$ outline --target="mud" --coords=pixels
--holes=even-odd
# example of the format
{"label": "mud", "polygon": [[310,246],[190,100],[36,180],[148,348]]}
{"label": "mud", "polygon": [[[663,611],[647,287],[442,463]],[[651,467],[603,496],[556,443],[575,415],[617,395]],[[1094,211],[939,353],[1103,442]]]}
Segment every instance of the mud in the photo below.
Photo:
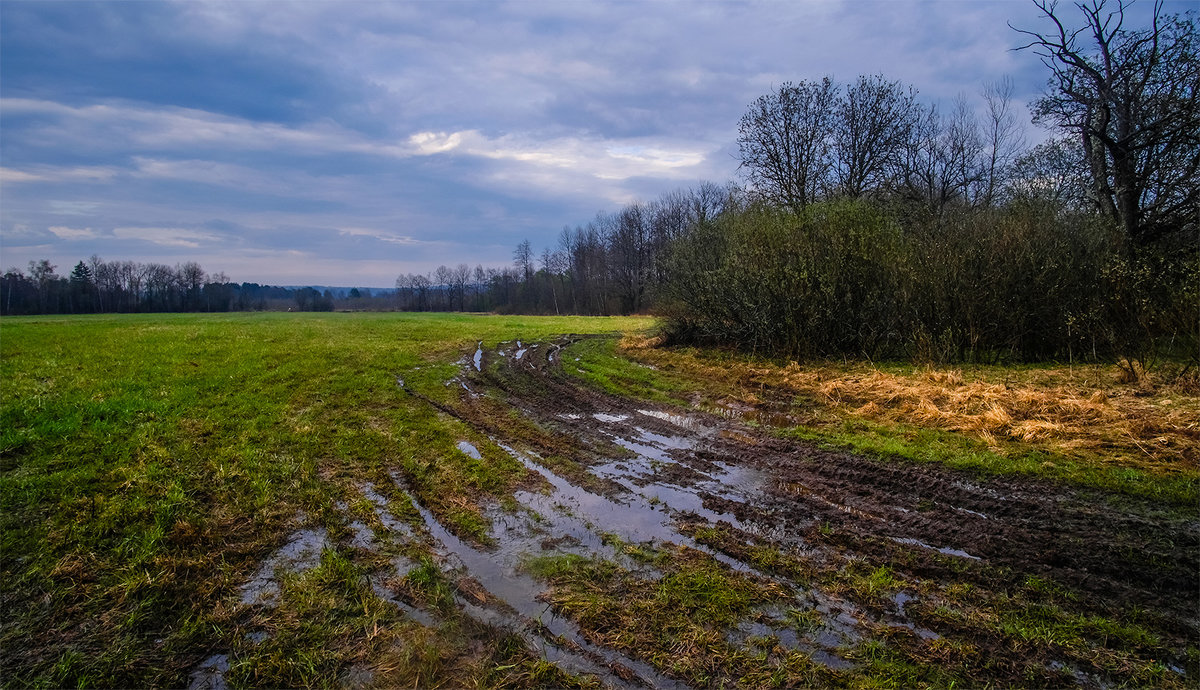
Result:
{"label": "mud", "polygon": [[[765,612],[725,633],[732,644],[747,644],[752,638],[770,638],[836,670],[851,665],[840,653],[881,627],[906,629],[918,645],[951,633],[982,649],[1012,655],[978,632],[913,616],[921,597],[901,591],[885,604],[867,600],[861,606],[751,565],[744,553],[750,546],[771,546],[830,571],[852,562],[886,563],[911,582],[970,583],[1000,593],[1038,575],[1068,587],[1080,611],[1110,615],[1115,607],[1136,606],[1158,621],[1167,646],[1178,652],[1200,635],[1195,615],[1200,567],[1200,529],[1196,521],[1165,516],[1148,503],[1115,503],[1036,480],[986,477],[929,464],[878,461],[782,439],[770,432],[773,424],[791,424],[790,416],[733,405],[716,413],[655,407],[584,388],[560,370],[567,340],[540,347],[520,343],[501,352],[479,349],[462,375],[468,390],[492,390],[550,434],[548,439],[509,438],[503,425],[470,394],[444,410],[491,437],[542,482],[541,490],[517,491],[515,499],[536,521],[491,512],[498,550],[486,553],[458,540],[422,508],[426,526],[453,566],[468,573],[520,617],[551,622],[553,634],[584,641],[579,631],[554,617],[538,599],[546,586],[519,571],[519,557],[560,551],[620,560],[623,555],[607,545],[606,534],[630,543],[677,544],[700,550],[737,572],[786,584],[797,594],[796,608],[817,610],[823,622],[816,630],[799,631],[776,612]],[[719,526],[738,543],[702,544],[680,530],[681,524]],[[568,460],[572,472],[551,471],[542,456]],[[477,448],[459,445],[463,452],[476,458]]]}

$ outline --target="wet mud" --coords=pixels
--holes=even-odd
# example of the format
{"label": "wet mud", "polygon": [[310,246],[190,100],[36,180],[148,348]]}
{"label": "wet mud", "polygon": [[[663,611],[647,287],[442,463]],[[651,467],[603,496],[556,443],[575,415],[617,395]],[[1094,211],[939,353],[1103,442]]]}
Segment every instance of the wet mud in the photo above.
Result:
{"label": "wet mud", "polygon": [[[1125,606],[1143,610],[1164,637],[1161,647],[1145,652],[1164,667],[1182,672],[1180,657],[1199,633],[1196,612],[1200,562],[1200,523],[1159,514],[1151,504],[1117,505],[1098,497],[1033,480],[983,477],[934,465],[878,461],[782,439],[763,427],[764,418],[787,424],[787,418],[748,409],[719,414],[652,406],[589,389],[560,371],[566,339],[555,343],[509,343],[494,351],[478,346],[457,379],[464,392],[455,404],[430,403],[471,425],[523,464],[535,481],[514,496],[522,511],[516,516],[489,508],[496,547],[490,550],[461,542],[422,507],[425,526],[453,569],[466,572],[521,619],[542,621],[552,635],[634,673],[633,683],[658,686],[673,678],[634,659],[608,656],[587,641],[588,633],[558,619],[543,605],[547,584],[521,572],[521,560],[546,553],[571,553],[616,561],[631,569],[641,568],[611,546],[613,535],[623,542],[683,546],[703,552],[732,571],[784,586],[793,599],[777,610],[761,611],[723,634],[734,647],[762,638],[808,654],[815,662],[835,671],[856,667],[854,647],[881,632],[904,637],[912,647],[935,645],[946,635],[1007,659],[997,667],[997,680],[1029,678],[1032,663],[1065,683],[1106,684],[1102,674],[1054,659],[1026,658],[980,630],[933,616],[939,586],[966,582],[1001,597],[1038,577],[1064,586],[1077,610],[1106,616]],[[849,564],[884,564],[905,583],[923,583],[932,601],[910,589],[876,597],[824,590],[786,570],[755,565],[753,552],[768,547],[804,563],[810,572],[832,573]],[[497,397],[520,411],[541,433],[514,433],[490,404]],[[785,610],[813,611],[818,623],[805,630],[789,623]],[[478,449],[464,441],[458,451],[478,458]]]}

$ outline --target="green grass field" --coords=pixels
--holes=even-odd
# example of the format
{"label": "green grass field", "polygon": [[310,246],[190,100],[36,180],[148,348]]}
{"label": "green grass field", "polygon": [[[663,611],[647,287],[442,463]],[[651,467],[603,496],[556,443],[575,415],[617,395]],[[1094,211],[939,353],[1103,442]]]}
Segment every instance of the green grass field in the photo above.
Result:
{"label": "green grass field", "polygon": [[[264,645],[240,644],[238,615],[227,604],[264,558],[281,544],[296,521],[339,529],[334,504],[353,500],[352,483],[381,480],[388,466],[422,467],[450,451],[465,431],[399,390],[396,379],[435,398],[451,395],[444,382],[457,372],[456,360],[476,343],[578,332],[609,332],[646,327],[645,319],[492,317],[443,315],[263,314],[6,318],[0,326],[2,405],[0,409],[0,544],[4,620],[0,635],[5,685],[68,686],[185,685],[188,671],[220,641],[247,648],[228,677],[234,682],[285,686],[332,682],[348,662],[368,652],[363,630],[385,623],[387,615],[338,571],[363,567],[332,551],[294,594],[301,600],[269,625],[276,634]],[[440,466],[430,479],[453,513],[450,497],[503,490],[514,476],[486,464],[471,468]]]}
{"label": "green grass field", "polygon": [[[394,536],[427,532],[426,512],[465,543],[487,550],[497,510],[519,513],[515,496],[538,479],[490,435],[563,450],[542,463],[578,480],[587,472],[568,458],[579,441],[509,404],[538,394],[505,386],[537,385],[486,366],[468,396],[458,381],[480,341],[492,354],[500,342],[550,340],[562,334],[634,333],[625,340],[582,340],[560,357],[563,373],[583,390],[694,410],[761,409],[744,422],[773,436],[860,450],[886,462],[927,464],[1039,482],[1040,492],[1086,489],[1106,500],[1136,501],[1152,520],[1190,521],[1196,501],[1195,434],[1185,423],[1200,401],[1192,392],[1163,386],[1153,393],[1109,381],[1102,401],[1053,365],[1020,373],[1023,382],[973,383],[974,372],[944,373],[853,364],[799,367],[731,353],[648,347],[653,319],[419,314],[269,313],[4,318],[0,329],[0,683],[8,687],[186,687],[206,660],[220,654],[229,686],[594,687],[596,679],[547,662],[521,632],[463,613],[489,596],[445,564],[427,539]],[[931,603],[910,605],[945,636],[929,643],[880,623],[844,653],[855,668],[831,671],[797,650],[781,655],[759,637],[740,649],[727,646],[723,632],[766,605],[794,606],[793,589],[729,570],[699,550],[611,541],[626,563],[647,563],[653,576],[598,558],[530,553],[524,573],[550,586],[546,599],[593,638],[699,686],[739,679],[743,685],[942,686],[1020,677],[1024,685],[1053,685],[1084,677],[1070,664],[1041,677],[1048,659],[1065,659],[1119,683],[1179,687],[1200,668],[1200,652],[1174,641],[1181,631],[1126,602],[1084,599],[1044,577],[943,557],[930,564],[894,542],[852,535],[826,523],[811,527],[805,539],[848,561],[813,560],[732,534],[726,524],[684,529],[695,541],[796,584],[821,588],[879,615],[899,592],[917,592]],[[917,404],[940,396],[943,377],[951,390],[992,394],[984,411],[1033,409],[1060,437],[1022,438],[1020,417],[1002,427],[969,427],[971,411]],[[302,535],[318,546],[307,567],[276,572],[274,605],[245,605],[245,590]],[[1085,402],[1052,418],[1039,404],[1068,394]],[[392,606],[371,578],[403,570],[387,587],[409,603]],[[788,611],[802,632],[822,625],[816,610]],[[1086,445],[1070,432],[1091,426],[1110,434]],[[463,421],[468,408],[485,415],[484,424]],[[942,425],[921,432],[919,413]],[[963,449],[988,454],[985,468]]]}

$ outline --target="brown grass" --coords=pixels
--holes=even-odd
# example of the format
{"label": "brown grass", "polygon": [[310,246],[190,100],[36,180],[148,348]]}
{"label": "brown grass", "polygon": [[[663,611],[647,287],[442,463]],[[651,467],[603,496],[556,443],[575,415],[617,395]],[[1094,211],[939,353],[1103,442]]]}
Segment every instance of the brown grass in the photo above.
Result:
{"label": "brown grass", "polygon": [[932,367],[884,371],[868,363],[822,362],[781,366],[724,357],[720,360],[696,351],[659,348],[650,339],[626,339],[620,345],[626,353],[661,367],[696,374],[734,387],[726,394],[745,404],[758,405],[761,397],[780,399],[782,393],[809,399],[820,412],[805,417],[838,423],[855,418],[885,424],[909,424],[961,433],[980,440],[999,452],[1016,445],[1029,445],[1073,457],[1087,456],[1093,459],[1167,472],[1200,467],[1200,396],[1188,380],[1157,379],[1154,373],[1130,364],[1073,366],[1053,365],[1015,368],[991,367],[970,368]]}

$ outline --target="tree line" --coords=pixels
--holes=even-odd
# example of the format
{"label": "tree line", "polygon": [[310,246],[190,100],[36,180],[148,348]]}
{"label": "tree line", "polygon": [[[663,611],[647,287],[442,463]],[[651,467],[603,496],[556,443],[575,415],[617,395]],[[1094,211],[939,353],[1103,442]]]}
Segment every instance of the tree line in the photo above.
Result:
{"label": "tree line", "polygon": [[408,310],[489,311],[547,314],[578,314],[607,315],[646,312],[657,303],[659,289],[665,278],[665,260],[669,246],[696,226],[720,215],[736,189],[705,182],[689,190],[674,190],[653,201],[631,203],[615,212],[602,212],[587,223],[561,229],[555,245],[536,253],[528,239],[518,244],[512,265],[499,267],[442,266],[428,274],[403,274],[396,279],[397,306]]}
{"label": "tree line", "polygon": [[11,267],[0,278],[0,315],[162,312],[216,312],[266,310],[330,311],[336,308],[393,308],[393,303],[385,297],[373,297],[356,289],[343,296],[309,287],[289,288],[232,281],[222,272],[208,274],[197,262],[187,262],[173,266],[129,261],[105,261],[94,255],[85,261],[79,261],[67,275],[59,275],[49,260],[30,261],[27,272]]}

